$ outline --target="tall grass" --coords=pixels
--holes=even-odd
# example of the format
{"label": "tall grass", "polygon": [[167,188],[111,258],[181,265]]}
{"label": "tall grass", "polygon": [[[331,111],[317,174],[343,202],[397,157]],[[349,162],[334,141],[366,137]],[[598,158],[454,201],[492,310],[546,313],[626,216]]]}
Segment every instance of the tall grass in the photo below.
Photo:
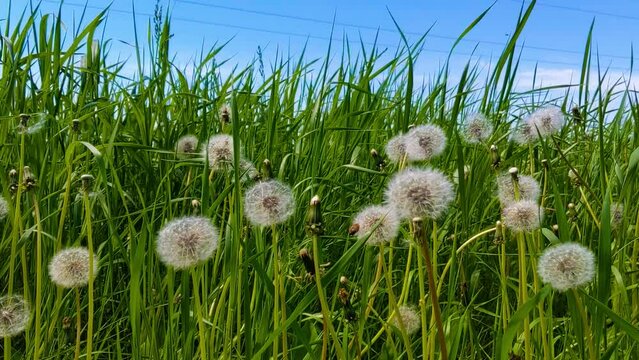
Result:
{"label": "tall grass", "polygon": [[[533,1],[522,13],[503,52],[488,70],[468,62],[458,82],[451,81],[452,65],[446,63],[429,83],[417,87],[413,66],[424,46],[423,39],[408,41],[390,57],[379,47],[330,47],[323,59],[277,57],[262,80],[260,62],[221,75],[218,46],[201,54],[190,75],[172,63],[170,17],[159,18],[146,36],[136,34],[137,75],[131,79],[122,72],[125,63],[112,63],[107,51],[109,40],[95,41],[105,21],[106,11],[74,28],[64,27],[60,15],[41,14],[27,7],[20,18],[7,20],[0,47],[0,179],[3,197],[9,201],[9,216],[0,221],[0,294],[21,294],[38,309],[27,332],[2,342],[4,359],[66,359],[74,357],[76,332],[73,319],[80,318],[82,357],[100,359],[190,359],[206,353],[208,358],[440,358],[442,349],[437,336],[442,328],[449,359],[564,358],[639,359],[639,206],[634,201],[639,189],[639,96],[620,82],[606,87],[610,79],[592,52],[591,33],[586,34],[580,84],[517,91],[518,40],[534,7]],[[428,164],[457,179],[456,200],[443,218],[422,223],[427,269],[418,248],[411,250],[409,224],[404,224],[400,237],[386,247],[371,248],[348,233],[352,217],[365,205],[382,202],[385,185],[397,167],[370,155],[373,148],[381,153],[389,138],[419,123],[439,124],[449,137],[445,153]],[[187,133],[196,134],[203,145],[211,134],[231,133],[236,149],[258,166],[268,159],[267,173],[291,186],[298,203],[295,214],[287,223],[263,229],[251,226],[243,217],[243,173],[212,173],[201,157],[176,158],[175,141]],[[155,253],[156,232],[169,219],[196,213],[211,218],[221,230],[221,244],[213,259],[190,271],[174,271],[161,264]],[[501,207],[495,195],[495,176],[514,166],[543,184],[542,202],[547,214],[541,229],[516,239],[499,225]],[[576,241],[594,250],[598,266],[594,284],[566,293],[554,291],[537,281],[535,263],[541,251],[553,243]],[[96,279],[77,291],[61,291],[47,279],[47,264],[57,250],[76,244],[91,246],[100,262]],[[570,119],[560,134],[523,148],[508,140],[511,126],[537,106],[558,104]],[[472,146],[461,141],[458,126],[466,115],[477,110],[485,114],[496,128],[489,142]],[[415,305],[424,321],[419,333],[407,335],[389,320],[397,305]],[[305,220],[312,196],[321,198],[321,223]],[[611,227],[611,202],[626,205],[621,224]],[[37,181],[33,190],[24,185],[23,167],[29,165]],[[219,110],[227,102],[232,108],[231,125],[220,121]],[[302,248],[308,248],[314,265],[308,268],[297,256]],[[80,181],[83,173],[94,177],[90,192]],[[438,297],[442,326],[433,318]],[[578,184],[568,178],[569,168],[580,174]],[[482,13],[459,38],[466,36],[483,17]],[[435,275],[426,284],[423,270]],[[22,120],[28,128],[17,131]]]}

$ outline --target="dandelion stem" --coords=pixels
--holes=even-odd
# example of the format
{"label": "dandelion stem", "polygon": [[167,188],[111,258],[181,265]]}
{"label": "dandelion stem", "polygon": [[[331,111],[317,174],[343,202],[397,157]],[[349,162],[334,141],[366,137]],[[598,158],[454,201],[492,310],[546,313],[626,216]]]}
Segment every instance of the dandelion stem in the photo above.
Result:
{"label": "dandelion stem", "polygon": [[81,333],[81,310],[80,295],[80,291],[77,286],[74,291],[75,291],[76,313],[76,328],[75,351],[75,355],[73,359],[78,360],[80,355]]}
{"label": "dandelion stem", "polygon": [[433,265],[431,259],[428,241],[425,236],[420,244],[421,252],[426,264],[427,274],[429,286],[429,290],[432,304],[435,323],[437,327],[438,337],[441,352],[440,356],[442,360],[447,360],[448,358],[446,343],[441,316],[441,312],[438,299],[437,288],[435,281]]}
{"label": "dandelion stem", "polygon": [[31,193],[32,200],[34,208],[34,215],[37,228],[36,239],[36,290],[34,308],[35,306],[35,330],[34,343],[35,347],[34,356],[34,360],[38,360],[41,347],[41,343],[40,339],[41,335],[41,309],[42,287],[42,225],[40,219],[40,212],[37,198],[34,192]]}
{"label": "dandelion stem", "polygon": [[571,291],[574,297],[576,305],[582,319],[583,323],[584,334],[587,338],[587,343],[589,355],[589,359],[597,359],[597,357],[594,348],[591,329],[589,324],[588,317],[580,297],[575,288],[572,288]]}
{"label": "dandelion stem", "polygon": [[[280,297],[279,295],[280,291],[280,287],[279,283],[280,279],[279,274],[279,267],[278,244],[277,233],[275,230],[275,226],[273,226],[272,237],[273,241],[272,250],[273,274],[274,293],[273,294],[273,325],[274,323],[273,331],[277,332],[279,326],[277,325],[280,323],[279,306]],[[273,340],[273,359],[277,359],[279,352],[278,348],[279,344],[279,339]]]}
{"label": "dandelion stem", "polygon": [[[389,299],[389,320],[394,313],[397,318],[403,342],[409,359],[413,359],[412,347],[410,341],[408,337],[404,323],[399,312],[398,306],[393,292],[392,285],[392,280],[388,270],[385,265],[382,259],[383,271],[385,276],[387,287],[387,291]],[[384,258],[384,247],[383,242],[380,246],[380,252],[379,256]]]}
{"label": "dandelion stem", "polygon": [[204,325],[202,310],[202,304],[200,296],[199,283],[200,283],[199,276],[199,269],[193,269],[191,274],[193,283],[194,302],[195,304],[196,315],[198,319],[199,341],[199,346],[201,358],[203,360],[207,360],[206,343],[206,333]]}
{"label": "dandelion stem", "polygon": [[339,344],[339,340],[335,331],[329,314],[329,310],[321,282],[321,276],[319,266],[320,259],[319,254],[318,238],[317,234],[312,236],[313,248],[313,253],[315,276],[314,276],[318,292],[322,313],[324,328],[324,336],[326,336],[326,331],[328,330],[335,344],[335,349],[338,359],[343,359],[344,357],[341,346]]}
{"label": "dandelion stem", "polygon": [[[518,245],[519,269],[519,299],[518,306],[520,307],[527,302],[528,298],[527,281],[526,249],[524,232],[517,233]],[[532,348],[530,336],[530,321],[527,314],[524,318],[524,330],[525,356],[526,360],[532,359]]]}
{"label": "dandelion stem", "polygon": [[87,332],[87,360],[91,360],[92,356],[93,332],[93,325],[94,299],[93,295],[94,275],[93,273],[94,269],[94,255],[92,233],[91,205],[90,202],[88,189],[85,189],[84,194],[85,212],[85,220],[87,232],[87,239],[89,255],[89,264],[88,275],[89,279],[88,284],[88,318],[87,325],[88,323]]}

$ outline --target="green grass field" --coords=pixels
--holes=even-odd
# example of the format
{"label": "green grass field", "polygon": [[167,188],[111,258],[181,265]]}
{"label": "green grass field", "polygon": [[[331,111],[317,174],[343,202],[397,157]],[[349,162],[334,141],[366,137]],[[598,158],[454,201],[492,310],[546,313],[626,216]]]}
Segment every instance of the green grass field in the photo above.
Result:
{"label": "green grass field", "polygon": [[[473,62],[458,70],[446,64],[426,85],[415,81],[413,67],[428,35],[392,53],[375,46],[332,43],[323,58],[257,58],[253,65],[222,75],[219,68],[221,47],[202,52],[190,74],[172,64],[170,18],[158,18],[138,35],[137,56],[129,61],[138,71],[132,78],[104,50],[109,39],[99,40],[105,12],[75,28],[61,23],[60,18],[25,9],[22,17],[5,20],[0,47],[0,181],[3,201],[0,207],[0,334],[3,359],[216,359],[220,358],[345,359],[639,359],[639,180],[639,95],[616,78],[610,80],[591,49],[591,33],[583,35],[583,62],[579,83],[520,91],[516,86],[519,52],[516,46],[535,3],[522,11],[504,51],[486,69]],[[395,206],[387,186],[410,168],[435,170],[452,186],[451,200],[434,205],[439,179],[420,181],[405,197],[420,202],[421,208],[403,215],[399,230],[390,231],[390,240],[369,245],[388,219],[355,222],[356,214],[371,204]],[[414,162],[407,150],[394,160],[388,141],[424,124],[438,125],[447,140],[441,152]],[[595,276],[573,251],[554,268],[537,267],[544,250],[565,242],[578,243],[593,251]],[[560,107],[563,124],[544,134],[541,128],[530,128],[525,145],[512,140],[532,112],[549,105]],[[541,223],[507,207],[526,196],[525,176],[532,177],[540,192],[531,202],[545,213]],[[61,278],[51,260],[62,250],[79,245],[90,251],[66,271],[79,278]],[[196,263],[177,266],[165,261],[198,241],[197,231],[206,231],[207,250]],[[475,144],[465,140],[464,121],[475,112],[483,113],[493,130]],[[206,160],[219,152],[207,145],[209,137],[229,134],[225,163]],[[210,219],[209,225],[187,225],[161,233],[172,220],[195,215]],[[186,134],[194,134],[200,144],[193,154],[176,153],[176,142]],[[514,187],[513,200],[499,201],[497,179]],[[549,270],[567,278],[568,289],[550,281]],[[179,244],[161,253],[163,235]],[[532,221],[530,228],[518,232],[515,221]],[[482,20],[483,14],[467,27],[460,40]],[[270,177],[288,186],[268,187]],[[513,166],[519,170],[516,177],[507,174]],[[190,246],[187,257],[200,250]]]}

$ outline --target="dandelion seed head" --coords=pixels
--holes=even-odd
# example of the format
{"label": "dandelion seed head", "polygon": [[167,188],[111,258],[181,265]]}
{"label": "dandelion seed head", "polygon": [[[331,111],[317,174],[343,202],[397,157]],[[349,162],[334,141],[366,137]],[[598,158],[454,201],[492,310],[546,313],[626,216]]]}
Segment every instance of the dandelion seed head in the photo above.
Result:
{"label": "dandelion seed head", "polygon": [[624,209],[624,204],[615,202],[610,204],[611,222],[612,226],[616,228],[617,227],[622,223],[623,219]]}
{"label": "dandelion seed head", "polygon": [[453,184],[443,174],[435,170],[429,169],[421,169],[409,168],[395,175],[389,183],[385,192],[385,197],[386,201],[401,219],[411,219],[417,217],[422,217],[436,219],[446,211],[450,203],[454,198]]}
{"label": "dandelion seed head", "polygon": [[232,114],[230,106],[228,104],[224,104],[220,107],[219,111],[219,115],[221,120],[224,124],[227,124],[231,122],[231,114]]}
{"label": "dandelion seed head", "polygon": [[184,269],[192,267],[210,258],[218,246],[218,230],[212,223],[210,219],[200,216],[188,216],[172,220],[165,224],[158,234],[156,248],[159,257],[162,262],[168,266],[178,269]]}
{"label": "dandelion seed head", "polygon": [[[541,193],[540,187],[537,181],[533,177],[524,175],[518,175],[517,186],[519,196],[519,200],[526,200],[537,201]],[[511,174],[505,174],[497,177],[498,192],[498,196],[502,205],[506,205],[516,201],[515,194],[515,184]]]}
{"label": "dandelion seed head", "polygon": [[528,232],[537,229],[541,226],[541,222],[543,218],[543,209],[537,205],[536,201],[528,200],[521,200],[512,203],[504,208],[502,215],[504,225],[512,231],[517,232]]}
{"label": "dandelion seed head", "polygon": [[485,116],[479,113],[475,113],[470,115],[466,117],[462,126],[462,133],[465,140],[469,143],[477,143],[485,141],[492,135],[493,129],[492,125]]}
{"label": "dandelion seed head", "polygon": [[240,169],[242,177],[241,180],[246,181],[254,180],[258,179],[260,175],[257,169],[253,163],[249,160],[244,158],[240,158]]}
{"label": "dandelion seed head", "polygon": [[[417,332],[421,327],[421,321],[420,317],[418,313],[412,306],[403,305],[399,306],[398,311],[391,320],[392,325],[393,325],[399,329],[402,329],[402,323],[406,334],[410,335]],[[401,325],[400,322],[400,318],[401,320]]]}
{"label": "dandelion seed head", "polygon": [[527,145],[533,143],[537,139],[537,135],[531,125],[526,122],[522,122],[515,127],[511,132],[511,140],[521,145]]}
{"label": "dandelion seed head", "polygon": [[395,163],[399,163],[404,159],[406,155],[406,151],[405,136],[404,134],[400,134],[390,139],[387,143],[385,147],[385,151],[387,156],[391,162]]}
{"label": "dandelion seed head", "polygon": [[268,226],[284,222],[293,214],[295,207],[295,202],[292,191],[288,185],[276,180],[270,180],[259,182],[245,192],[244,206],[245,214],[248,220],[253,224],[259,226]]}
{"label": "dandelion seed head", "polygon": [[[49,274],[52,281],[59,286],[66,288],[72,288],[81,287],[87,285],[89,281],[89,250],[84,247],[72,247],[60,251],[53,257],[49,264]],[[98,272],[98,257],[93,254],[93,268],[92,275],[94,279]]]}
{"label": "dandelion seed head", "polygon": [[400,224],[400,219],[390,207],[386,206],[373,205],[365,208],[358,213],[354,219],[353,223],[359,225],[359,229],[356,236],[361,239],[366,238],[366,244],[374,246],[390,241],[397,236]]}
{"label": "dandelion seed head", "polygon": [[563,243],[548,248],[544,251],[538,261],[538,274],[544,283],[550,283],[552,287],[559,291],[564,291],[584,285],[593,279],[595,271],[595,263],[594,256],[591,250],[580,244],[576,243]]}
{"label": "dandelion seed head", "polygon": [[446,146],[446,137],[442,129],[436,125],[429,124],[427,125],[422,125],[412,128],[407,134],[405,138],[406,153],[409,161],[417,161],[428,160],[441,154]]}
{"label": "dandelion seed head", "polygon": [[0,297],[0,337],[12,337],[24,331],[27,327],[31,318],[31,308],[28,302],[21,295],[12,295]]}
{"label": "dandelion seed head", "polygon": [[3,220],[8,214],[9,210],[9,206],[8,202],[3,198],[5,197],[0,196],[0,220]]}
{"label": "dandelion seed head", "polygon": [[185,135],[178,139],[176,146],[176,152],[180,158],[184,158],[191,154],[197,153],[198,144],[198,140],[196,136],[192,135]]}
{"label": "dandelion seed head", "polygon": [[222,170],[233,164],[234,148],[232,135],[220,134],[211,137],[208,141],[207,147],[209,166],[215,171]]}
{"label": "dandelion seed head", "polygon": [[537,130],[541,137],[545,137],[560,131],[564,124],[565,118],[560,108],[555,106],[549,106],[537,110],[530,115],[526,121],[526,122],[530,124],[533,130]]}

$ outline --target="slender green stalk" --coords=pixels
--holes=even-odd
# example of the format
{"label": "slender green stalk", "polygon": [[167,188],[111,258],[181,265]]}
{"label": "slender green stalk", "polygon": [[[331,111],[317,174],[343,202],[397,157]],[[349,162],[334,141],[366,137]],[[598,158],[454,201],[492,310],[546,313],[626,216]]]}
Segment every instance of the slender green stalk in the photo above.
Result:
{"label": "slender green stalk", "polygon": [[37,197],[33,191],[31,197],[34,208],[34,215],[37,229],[36,238],[36,291],[34,304],[35,310],[35,325],[34,323],[35,330],[34,341],[35,347],[34,356],[34,360],[40,359],[39,357],[41,346],[41,334],[42,326],[41,322],[42,302],[42,233],[42,226],[40,216],[40,210]]}
{"label": "slender green stalk", "polygon": [[429,287],[429,294],[431,299],[433,310],[433,316],[437,329],[437,337],[439,341],[440,349],[440,355],[441,359],[446,360],[448,359],[448,355],[441,315],[441,311],[438,298],[436,282],[435,281],[435,277],[433,273],[434,269],[431,259],[428,241],[427,242],[425,236],[420,244],[421,253],[424,259],[427,271],[427,275]]}
{"label": "slender green stalk", "polygon": [[343,359],[344,355],[341,349],[343,348],[339,344],[339,340],[333,326],[331,319],[330,312],[324,292],[321,279],[321,275],[319,265],[320,258],[319,256],[318,235],[312,235],[314,268],[315,274],[314,276],[320,302],[323,319],[324,331],[329,333],[335,345],[335,349],[338,359]]}
{"label": "slender green stalk", "polygon": [[92,231],[92,212],[88,189],[84,189],[85,219],[85,224],[87,232],[87,240],[89,255],[89,265],[88,298],[88,308],[87,331],[87,344],[86,346],[87,360],[91,360],[93,348],[93,332],[94,310],[94,260],[93,234]]}
{"label": "slender green stalk", "polygon": [[81,321],[81,310],[80,291],[78,286],[74,290],[75,294],[76,312],[76,332],[75,347],[74,360],[78,360],[80,356],[81,344],[81,330],[82,326]]}
{"label": "slender green stalk", "polygon": [[193,284],[194,303],[195,305],[196,315],[198,320],[199,342],[200,355],[200,359],[205,360],[207,359],[206,342],[207,344],[206,329],[204,323],[202,308],[202,303],[200,297],[200,281],[199,276],[200,270],[196,268],[197,269],[192,269],[191,273]]}
{"label": "slender green stalk", "polygon": [[[517,234],[518,251],[519,273],[519,289],[518,306],[520,307],[528,301],[527,273],[526,252],[526,243],[524,234],[521,232]],[[532,345],[530,335],[530,320],[528,315],[525,315],[524,320],[523,332],[525,345],[525,351],[524,351],[526,360],[532,359]]]}

